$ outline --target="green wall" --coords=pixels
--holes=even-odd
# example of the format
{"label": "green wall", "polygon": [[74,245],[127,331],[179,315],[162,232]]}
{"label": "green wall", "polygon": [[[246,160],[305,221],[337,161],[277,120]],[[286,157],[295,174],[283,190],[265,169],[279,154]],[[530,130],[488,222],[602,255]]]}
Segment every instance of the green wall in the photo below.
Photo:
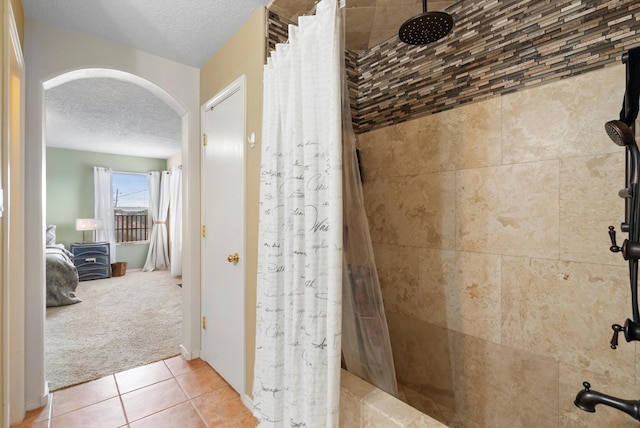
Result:
{"label": "green wall", "polygon": [[[63,243],[68,249],[71,243],[82,242],[82,233],[75,230],[75,218],[93,218],[93,167],[98,166],[110,168],[118,172],[137,172],[160,171],[166,169],[166,160],[117,155],[48,147],[46,151],[46,224],[56,224],[57,242]],[[139,269],[143,267],[148,250],[148,244],[118,244],[116,250],[116,260],[128,262],[127,269]],[[87,235],[87,241],[91,236]]]}

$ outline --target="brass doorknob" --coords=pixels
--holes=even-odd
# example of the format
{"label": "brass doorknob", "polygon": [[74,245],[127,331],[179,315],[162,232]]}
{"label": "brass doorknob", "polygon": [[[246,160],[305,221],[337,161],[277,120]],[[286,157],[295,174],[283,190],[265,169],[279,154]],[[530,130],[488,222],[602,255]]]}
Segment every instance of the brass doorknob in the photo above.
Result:
{"label": "brass doorknob", "polygon": [[229,255],[227,258],[228,262],[233,263],[238,263],[239,259],[239,257],[238,253],[234,253],[233,255]]}

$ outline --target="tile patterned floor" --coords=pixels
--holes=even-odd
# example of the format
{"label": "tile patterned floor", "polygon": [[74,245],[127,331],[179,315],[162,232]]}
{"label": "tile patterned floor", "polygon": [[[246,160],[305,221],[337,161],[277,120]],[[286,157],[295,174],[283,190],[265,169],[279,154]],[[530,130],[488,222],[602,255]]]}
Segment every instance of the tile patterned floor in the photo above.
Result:
{"label": "tile patterned floor", "polygon": [[208,364],[201,360],[186,361],[180,355],[166,360],[129,370],[89,382],[53,392],[47,406],[28,412],[25,420],[13,428],[158,428],[198,428],[215,427],[252,428],[257,425],[257,421],[241,401],[239,396]]}

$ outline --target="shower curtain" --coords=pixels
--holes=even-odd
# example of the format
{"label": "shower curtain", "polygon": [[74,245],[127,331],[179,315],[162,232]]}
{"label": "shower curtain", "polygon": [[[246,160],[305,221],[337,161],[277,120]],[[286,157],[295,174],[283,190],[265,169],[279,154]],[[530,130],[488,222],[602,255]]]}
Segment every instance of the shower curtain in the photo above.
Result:
{"label": "shower curtain", "polygon": [[299,18],[299,27],[289,26],[289,43],[277,46],[264,69],[264,94],[258,266],[256,354],[254,385],[254,414],[260,421],[260,427],[304,426],[308,427],[334,427],[338,425],[341,345],[343,235],[342,210],[340,32],[337,0],[320,0],[315,15]]}
{"label": "shower curtain", "polygon": [[170,175],[169,171],[165,171],[159,172],[156,171],[148,173],[149,192],[149,209],[153,223],[147,257],[142,271],[164,270],[169,268],[168,240],[166,222],[170,197]]}
{"label": "shower curtain", "polygon": [[[343,72],[342,98],[343,126],[343,190],[344,242],[343,285],[343,319],[342,323],[343,341],[342,350],[344,366],[346,370],[394,396],[398,396],[394,362],[380,285],[375,262],[367,217],[364,206],[362,183],[350,110],[349,94],[345,72]],[[340,52],[345,53],[344,44]],[[343,57],[341,64],[346,64]]]}

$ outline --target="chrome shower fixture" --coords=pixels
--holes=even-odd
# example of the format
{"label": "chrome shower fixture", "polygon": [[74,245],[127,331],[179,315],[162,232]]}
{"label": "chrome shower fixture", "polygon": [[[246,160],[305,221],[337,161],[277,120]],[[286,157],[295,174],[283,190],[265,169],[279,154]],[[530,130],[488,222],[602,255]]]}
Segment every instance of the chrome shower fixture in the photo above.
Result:
{"label": "chrome shower fixture", "polygon": [[399,39],[405,43],[413,45],[424,45],[438,40],[446,36],[452,30],[454,23],[453,18],[448,14],[444,12],[427,12],[427,0],[423,0],[423,13],[412,18],[403,23],[399,30]]}

